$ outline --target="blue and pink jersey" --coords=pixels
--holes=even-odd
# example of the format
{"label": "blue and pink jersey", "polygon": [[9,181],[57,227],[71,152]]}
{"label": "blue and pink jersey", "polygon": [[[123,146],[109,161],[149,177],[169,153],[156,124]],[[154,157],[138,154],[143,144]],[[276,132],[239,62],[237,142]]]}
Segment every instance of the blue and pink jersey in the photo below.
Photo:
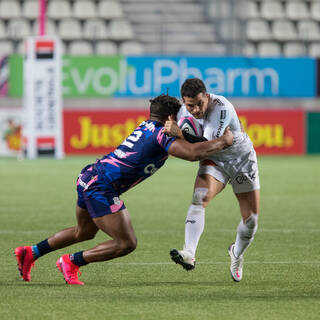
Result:
{"label": "blue and pink jersey", "polygon": [[[95,163],[86,167],[82,170],[77,182],[79,195],[78,202],[79,206],[87,209],[93,217],[99,216],[120,210],[124,208],[123,202],[117,197],[153,174],[164,164],[168,157],[168,150],[171,144],[175,139],[164,134],[163,129],[163,123],[149,120],[143,122],[114,151],[106,155]],[[93,204],[86,201],[91,199],[98,202],[98,209],[90,208]],[[100,203],[104,203],[104,208],[99,208]],[[100,213],[95,212],[91,213],[91,211],[100,211]],[[107,208],[106,207],[110,208],[109,213]]]}
{"label": "blue and pink jersey", "polygon": [[141,123],[125,141],[115,150],[97,161],[96,165],[98,172],[103,175],[107,183],[111,183],[116,191],[120,194],[126,191],[150,176],[163,165],[168,157],[168,148],[175,139],[167,136],[163,132],[163,123],[148,120]]}

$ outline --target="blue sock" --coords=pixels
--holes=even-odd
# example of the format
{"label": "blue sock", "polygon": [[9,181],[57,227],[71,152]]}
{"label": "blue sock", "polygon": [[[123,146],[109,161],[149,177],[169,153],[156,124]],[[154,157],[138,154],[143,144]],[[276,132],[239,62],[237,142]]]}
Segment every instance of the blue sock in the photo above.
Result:
{"label": "blue sock", "polygon": [[74,264],[80,267],[85,265],[88,263],[84,260],[83,255],[83,251],[81,251],[70,255],[70,261]]}
{"label": "blue sock", "polygon": [[39,257],[44,255],[54,250],[49,246],[48,239],[43,240],[45,241],[40,242],[32,247],[33,254],[35,258],[39,258]]}

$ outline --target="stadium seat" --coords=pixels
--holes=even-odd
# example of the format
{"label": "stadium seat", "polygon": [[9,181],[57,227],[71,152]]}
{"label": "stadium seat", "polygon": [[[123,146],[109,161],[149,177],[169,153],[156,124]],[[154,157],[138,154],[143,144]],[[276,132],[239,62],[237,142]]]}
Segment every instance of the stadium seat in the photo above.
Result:
{"label": "stadium seat", "polygon": [[289,43],[285,43],[283,49],[284,56],[290,57],[299,56],[306,56],[307,54],[306,46],[303,43],[299,42],[287,42]]}
{"label": "stadium seat", "polygon": [[242,52],[242,54],[245,56],[256,56],[257,54],[256,49],[254,45],[255,44],[249,43],[248,43],[243,47]]}
{"label": "stadium seat", "polygon": [[310,44],[309,48],[308,52],[309,50],[309,55],[313,57],[320,58],[320,42],[318,43],[314,43]]}
{"label": "stadium seat", "polygon": [[91,44],[87,41],[76,40],[71,42],[68,49],[68,53],[71,55],[92,55],[93,53],[93,49]]}
{"label": "stadium seat", "polygon": [[98,3],[97,12],[98,17],[108,20],[109,19],[119,18],[123,17],[123,13],[122,8],[119,2],[115,1],[107,0],[102,0]]}
{"label": "stadium seat", "polygon": [[14,0],[4,0],[0,2],[0,18],[8,20],[9,19],[17,18],[21,17],[21,10],[19,2]]}
{"label": "stadium seat", "polygon": [[281,19],[285,17],[285,15],[283,7],[280,1],[266,1],[261,3],[261,17],[265,19],[270,20]]}
{"label": "stadium seat", "polygon": [[316,21],[308,20],[301,20],[297,22],[297,27],[299,39],[304,40],[314,41],[315,40],[320,40],[320,29],[319,25]]}
{"label": "stadium seat", "polygon": [[14,47],[12,41],[2,41],[1,39],[0,44],[0,57],[3,56],[9,55],[13,53],[14,53]]}
{"label": "stadium seat", "polygon": [[134,33],[130,23],[126,20],[122,19],[115,19],[110,22],[109,26],[110,34],[110,38],[116,40],[126,40],[133,39],[134,35]]}
{"label": "stadium seat", "polygon": [[292,21],[286,20],[277,20],[273,22],[272,27],[272,32],[274,39],[281,41],[296,40],[298,38],[296,30],[294,25]]}
{"label": "stadium seat", "polygon": [[23,17],[24,17],[31,20],[37,19],[37,18],[39,14],[39,1],[37,0],[26,0],[28,1],[24,1],[22,5],[22,13]]}
{"label": "stadium seat", "polygon": [[104,20],[100,19],[89,19],[84,21],[83,32],[83,38],[88,39],[94,40],[97,39],[106,39],[109,37],[109,33],[108,29]]}
{"label": "stadium seat", "polygon": [[270,32],[269,27],[267,21],[263,20],[249,20],[247,26],[247,39],[255,41],[266,40],[270,39]]}
{"label": "stadium seat", "polygon": [[71,18],[65,18],[67,19],[63,19],[59,22],[58,31],[58,32],[61,38],[65,40],[74,40],[81,39],[82,37],[82,31],[81,26],[78,20]]}
{"label": "stadium seat", "polygon": [[73,17],[80,19],[82,19],[95,18],[97,15],[95,3],[93,1],[81,0],[77,0],[74,2],[73,11]]}
{"label": "stadium seat", "polygon": [[114,42],[110,41],[98,41],[96,45],[96,54],[99,55],[114,55],[118,54],[118,48],[116,44]]}
{"label": "stadium seat", "polygon": [[279,44],[275,42],[260,42],[257,47],[257,53],[259,56],[266,57],[271,57],[280,56],[281,54],[281,49]]}
{"label": "stadium seat", "polygon": [[136,41],[125,41],[119,44],[119,53],[125,55],[141,55],[144,53],[144,49],[142,44]]}
{"label": "stadium seat", "polygon": [[163,45],[156,43],[145,44],[145,52],[149,54],[158,54],[164,52],[168,54],[174,54],[205,55],[220,56],[226,54],[226,48],[224,44],[216,43],[199,43],[195,46],[190,46],[190,44],[181,42],[182,43],[167,43]]}
{"label": "stadium seat", "polygon": [[286,14],[287,18],[294,20],[304,19],[308,19],[310,16],[309,9],[308,11],[307,3],[304,1],[288,1],[286,4]]}
{"label": "stadium seat", "polygon": [[47,12],[47,16],[50,18],[57,20],[61,19],[70,18],[72,15],[71,5],[69,1],[65,0],[51,0],[48,4]]}
{"label": "stadium seat", "polygon": [[[57,35],[57,29],[55,24],[53,20],[49,19],[46,20],[45,30],[45,34],[50,36],[54,36]],[[39,27],[38,20],[35,20],[34,24],[33,22],[32,34],[34,35],[38,35],[39,33]]]}
{"label": "stadium seat", "polygon": [[320,2],[312,2],[310,6],[310,12],[311,18],[317,21],[320,21]]}
{"label": "stadium seat", "polygon": [[31,35],[31,30],[30,25],[27,19],[21,18],[14,18],[16,19],[12,19],[8,22],[7,31],[9,38],[14,39],[23,39]]}
{"label": "stadium seat", "polygon": [[[238,6],[238,11],[240,13],[239,15],[240,17],[253,19],[260,18],[260,13],[256,2],[252,1],[246,1],[248,2],[244,5],[240,2]],[[240,9],[239,7],[240,5],[241,7]]]}

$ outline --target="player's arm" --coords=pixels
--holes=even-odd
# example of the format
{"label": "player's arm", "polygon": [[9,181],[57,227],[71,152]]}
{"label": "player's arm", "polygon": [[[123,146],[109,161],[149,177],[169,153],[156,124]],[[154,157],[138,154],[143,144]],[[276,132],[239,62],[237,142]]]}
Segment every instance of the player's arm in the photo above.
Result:
{"label": "player's arm", "polygon": [[224,133],[221,137],[216,139],[208,141],[196,143],[192,144],[183,139],[176,139],[170,146],[168,150],[169,154],[178,158],[191,161],[197,161],[206,158],[220,150],[226,147],[231,145],[233,141],[233,136],[231,130],[227,127]]}

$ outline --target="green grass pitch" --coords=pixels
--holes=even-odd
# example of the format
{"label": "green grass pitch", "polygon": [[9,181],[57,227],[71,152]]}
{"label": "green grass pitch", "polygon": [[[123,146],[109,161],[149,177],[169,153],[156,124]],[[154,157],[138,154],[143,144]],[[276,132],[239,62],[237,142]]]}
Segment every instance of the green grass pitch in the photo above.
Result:
{"label": "green grass pitch", "polygon": [[152,177],[122,196],[130,213],[138,240],[138,247],[133,253],[125,257],[108,262],[92,264],[82,268],[82,279],[86,286],[66,286],[54,263],[61,254],[74,252],[91,247],[108,238],[100,232],[93,240],[51,253],[37,261],[32,273],[32,282],[26,283],[19,279],[13,252],[16,246],[34,244],[61,229],[75,224],[74,211],[76,197],[75,180],[81,168],[94,161],[94,157],[69,157],[64,160],[43,159],[32,161],[18,161],[14,159],[0,159],[0,218],[0,319],[130,319],[134,320],[151,319],[223,319],[227,320],[250,319],[320,319],[320,156],[300,157],[259,157],[261,187],[261,213],[258,232],[252,246],[245,252],[244,277],[241,283],[234,283],[230,278],[227,247],[235,238],[236,228],[240,220],[238,205],[229,185],[209,206],[206,212],[206,226],[198,248],[196,270],[187,272],[170,261],[169,250],[174,247],[181,248],[183,244],[185,215],[190,202],[197,164],[170,158],[166,165]]}

